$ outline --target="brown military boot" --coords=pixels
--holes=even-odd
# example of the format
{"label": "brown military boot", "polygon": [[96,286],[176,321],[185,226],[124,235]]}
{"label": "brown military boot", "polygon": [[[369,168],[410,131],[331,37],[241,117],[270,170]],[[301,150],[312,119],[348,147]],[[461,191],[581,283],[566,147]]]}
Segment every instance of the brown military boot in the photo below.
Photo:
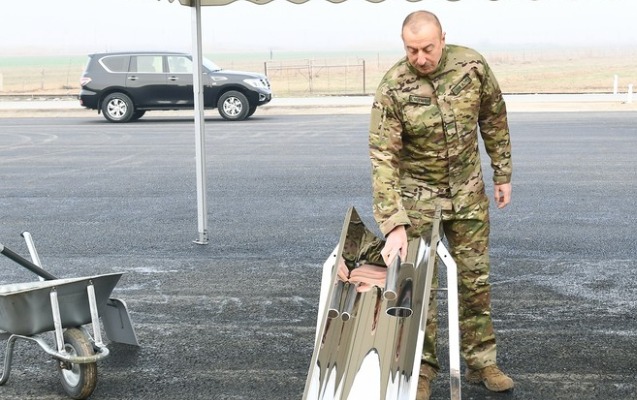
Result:
{"label": "brown military boot", "polygon": [[417,393],[416,400],[429,400],[431,392],[430,384],[437,375],[437,371],[434,367],[427,363],[423,362],[420,367],[418,384],[417,389]]}
{"label": "brown military boot", "polygon": [[499,392],[510,390],[514,388],[514,383],[512,379],[501,371],[496,365],[492,365],[479,369],[467,369],[466,380],[470,383],[478,384],[483,382],[487,389],[492,391]]}

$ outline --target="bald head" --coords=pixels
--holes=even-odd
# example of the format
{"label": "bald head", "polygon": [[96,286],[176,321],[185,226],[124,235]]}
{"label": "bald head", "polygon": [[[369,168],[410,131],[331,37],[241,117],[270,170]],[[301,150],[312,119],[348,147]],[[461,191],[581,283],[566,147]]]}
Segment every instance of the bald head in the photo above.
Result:
{"label": "bald head", "polygon": [[408,61],[419,73],[426,75],[434,72],[440,62],[445,45],[445,36],[438,19],[433,13],[426,11],[417,11],[408,15],[403,22],[402,34],[401,34]]}
{"label": "bald head", "polygon": [[439,20],[436,15],[432,13],[427,11],[422,10],[410,13],[405,19],[402,26],[402,35],[404,36],[405,30],[409,30],[412,33],[416,34],[425,27],[435,26],[440,35],[442,36],[442,28]]}

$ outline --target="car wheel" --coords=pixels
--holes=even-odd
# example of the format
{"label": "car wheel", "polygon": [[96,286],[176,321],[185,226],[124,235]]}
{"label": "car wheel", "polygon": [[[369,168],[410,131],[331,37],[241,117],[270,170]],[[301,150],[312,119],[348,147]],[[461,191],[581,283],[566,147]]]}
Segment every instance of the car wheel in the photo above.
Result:
{"label": "car wheel", "polygon": [[246,115],[246,119],[247,118],[253,115],[255,112],[257,108],[257,107],[258,106],[254,105],[250,107],[249,110],[248,114]]}
{"label": "car wheel", "polygon": [[227,120],[238,121],[247,118],[250,108],[249,103],[245,95],[237,91],[229,91],[220,96],[217,106],[220,115]]}
{"label": "car wheel", "polygon": [[132,100],[126,95],[122,93],[114,93],[107,95],[102,104],[102,113],[107,120],[111,122],[127,122],[132,119],[135,111]]}

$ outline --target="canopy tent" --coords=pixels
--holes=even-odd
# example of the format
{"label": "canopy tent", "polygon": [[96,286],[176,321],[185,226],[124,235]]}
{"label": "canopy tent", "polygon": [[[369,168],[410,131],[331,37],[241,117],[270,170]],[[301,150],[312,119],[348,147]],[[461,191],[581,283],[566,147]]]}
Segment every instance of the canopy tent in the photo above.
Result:
{"label": "canopy tent", "polygon": [[[238,0],[200,0],[200,4],[203,6],[215,6],[226,5],[234,2]],[[196,0],[179,0],[180,3],[185,6],[194,6]],[[274,0],[245,0],[251,2],[255,4],[265,4],[269,3]],[[289,2],[297,4],[307,3],[310,0],[286,0]],[[341,3],[347,0],[325,0],[334,3]],[[375,3],[379,3],[385,0],[367,0],[368,2]],[[407,0],[405,1],[415,2],[422,1],[420,0]],[[448,0],[451,1],[460,1],[458,0]],[[175,0],[169,0],[171,2]]]}
{"label": "canopy tent", "polygon": [[[206,184],[206,174],[205,167],[206,163],[205,146],[205,122],[203,112],[202,60],[201,19],[201,6],[221,6],[230,4],[238,0],[178,0],[181,5],[192,8],[192,32],[193,66],[194,113],[196,144],[196,168],[198,223],[198,237],[194,242],[198,244],[208,244]],[[274,0],[243,0],[260,5],[269,3]],[[300,4],[308,2],[310,0],[286,0],[291,3]],[[348,0],[324,0],[333,3],[342,3]],[[379,3],[385,0],[366,0],[371,3]],[[418,2],[422,0],[404,0],[410,2]],[[175,0],[168,0],[171,4]],[[460,0],[447,0],[451,2]]]}

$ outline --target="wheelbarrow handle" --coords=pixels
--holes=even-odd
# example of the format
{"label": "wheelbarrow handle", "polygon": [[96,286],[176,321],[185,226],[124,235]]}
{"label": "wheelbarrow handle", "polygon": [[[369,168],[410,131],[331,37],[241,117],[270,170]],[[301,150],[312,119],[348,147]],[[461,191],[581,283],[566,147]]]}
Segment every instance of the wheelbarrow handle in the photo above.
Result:
{"label": "wheelbarrow handle", "polygon": [[28,260],[24,258],[15,252],[9,249],[0,242],[0,253],[4,255],[22,266],[28,269],[32,272],[45,279],[46,280],[53,280],[57,279],[55,276],[49,273],[35,264]]}

